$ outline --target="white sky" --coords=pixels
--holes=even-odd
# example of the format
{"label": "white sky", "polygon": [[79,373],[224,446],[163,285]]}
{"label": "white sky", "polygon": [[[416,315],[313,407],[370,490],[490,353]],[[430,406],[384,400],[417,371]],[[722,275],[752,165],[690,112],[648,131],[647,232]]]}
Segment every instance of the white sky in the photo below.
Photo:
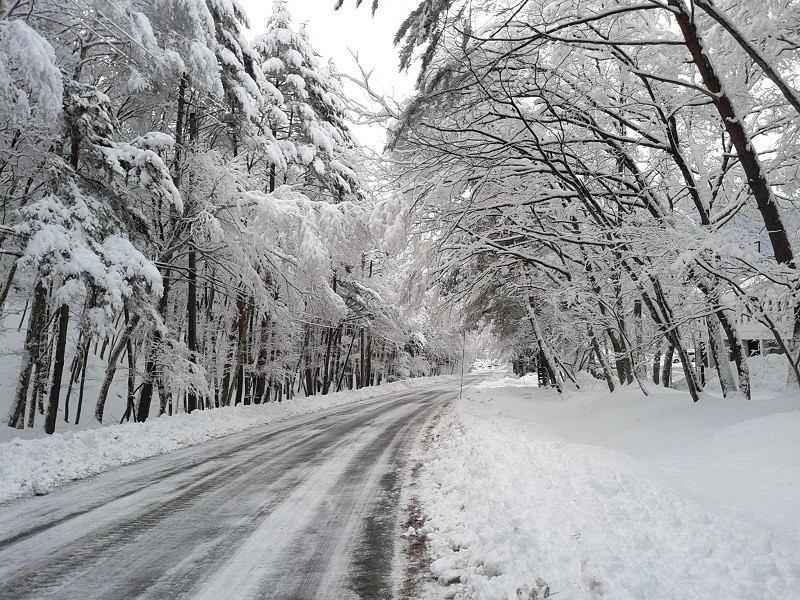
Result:
{"label": "white sky", "polygon": [[[338,70],[355,76],[359,71],[348,49],[358,54],[361,64],[367,71],[374,69],[369,83],[387,95],[399,99],[412,94],[414,75],[398,74],[398,54],[392,43],[395,34],[401,23],[418,4],[418,0],[382,0],[374,17],[371,13],[372,0],[364,0],[359,9],[355,8],[356,0],[345,0],[343,5],[337,12],[333,8],[336,0],[288,0],[287,7],[292,17],[293,27],[298,28],[305,23],[312,45],[323,61],[333,58]],[[250,18],[252,38],[263,32],[273,5],[272,0],[238,0]],[[354,131],[359,140],[377,150],[383,146],[383,132],[378,128],[357,127]],[[347,93],[353,93],[359,102],[364,98],[358,95],[358,87],[346,86]]]}

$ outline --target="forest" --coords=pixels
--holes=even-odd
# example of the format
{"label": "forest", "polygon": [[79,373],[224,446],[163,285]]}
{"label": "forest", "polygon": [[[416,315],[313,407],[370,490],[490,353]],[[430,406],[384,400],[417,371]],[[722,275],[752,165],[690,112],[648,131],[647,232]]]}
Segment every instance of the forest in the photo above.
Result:
{"label": "forest", "polygon": [[[235,0],[0,0],[0,330],[4,364],[13,364],[6,425],[19,429],[93,417],[102,424],[115,385],[124,388],[124,421],[239,404],[258,404],[455,371],[464,356],[464,340],[498,349],[518,374],[537,369],[541,381],[560,390],[588,370],[612,391],[623,386],[681,385],[696,403],[712,379],[724,394],[751,395],[749,360],[754,353],[782,354],[792,386],[800,383],[800,296],[796,248],[800,186],[800,5],[792,0],[421,0],[396,33],[401,70],[418,70],[414,96],[395,100],[375,91],[362,70],[360,88],[371,95],[372,109],[348,99],[341,72],[315,52],[305,28],[293,24],[285,1],[275,1],[264,34],[247,40],[248,17]],[[388,133],[383,156],[372,156],[354,139],[350,121],[382,122]]]}
{"label": "forest", "polygon": [[467,327],[490,323],[522,374],[532,358],[557,389],[589,368],[613,390],[619,385],[673,384],[673,364],[680,366],[682,385],[696,402],[708,380],[715,379],[723,394],[751,392],[748,359],[753,354],[778,353],[786,359],[789,383],[797,387],[800,332],[796,246],[797,238],[800,6],[783,0],[760,3],[713,0],[443,2],[423,2],[398,33],[402,66],[419,57],[418,92],[399,113],[388,144],[403,166],[404,195],[416,215],[417,234],[411,238],[417,269],[438,278],[443,289],[463,303]]}
{"label": "forest", "polygon": [[284,2],[275,2],[265,33],[248,43],[243,34],[248,18],[237,4],[225,0],[119,2],[80,0],[66,4],[47,1],[4,3],[0,6],[0,86],[3,108],[0,150],[0,188],[3,199],[0,309],[7,352],[21,355],[13,384],[3,392],[14,397],[7,423],[14,428],[32,427],[43,414],[45,431],[53,433],[58,418],[77,423],[89,409],[100,423],[115,377],[122,378],[127,400],[123,420],[143,421],[154,415],[238,404],[254,404],[366,386],[449,369],[461,351],[422,309],[405,310],[396,304],[391,283],[394,266],[380,244],[387,194],[366,184],[375,177],[347,127],[347,105],[337,76],[315,52],[303,28],[294,28]]}

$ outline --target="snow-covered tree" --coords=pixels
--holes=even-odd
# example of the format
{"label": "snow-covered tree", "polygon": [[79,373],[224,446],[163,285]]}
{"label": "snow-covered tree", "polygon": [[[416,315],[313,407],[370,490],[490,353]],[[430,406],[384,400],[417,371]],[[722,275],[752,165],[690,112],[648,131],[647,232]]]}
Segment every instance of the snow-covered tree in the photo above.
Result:
{"label": "snow-covered tree", "polygon": [[[792,68],[764,69],[753,48],[776,55],[790,28],[759,42],[726,25],[736,12],[722,2],[709,9],[710,18],[677,0],[644,6],[621,0],[613,2],[531,2],[521,11],[516,3],[495,3],[476,16],[449,6],[421,41],[428,43],[416,98],[410,102],[395,129],[395,151],[420,221],[420,240],[429,247],[443,285],[480,295],[483,281],[514,271],[503,260],[526,266],[530,283],[518,287],[523,300],[537,297],[533,315],[538,321],[551,288],[575,309],[556,335],[603,350],[598,335],[610,340],[619,378],[626,384],[645,373],[642,361],[663,343],[679,355],[695,400],[704,373],[695,376],[687,349],[693,331],[712,330],[712,341],[724,334],[737,362],[740,391],[749,393],[746,362],[730,309],[720,299],[731,291],[738,297],[738,309],[767,324],[795,364],[788,333],[750,299],[755,280],[771,280],[775,293],[797,310],[796,273],[789,224],[795,222],[788,191],[778,173],[795,162],[796,150],[791,89],[782,89]],[[570,321],[590,317],[584,343],[567,333]],[[730,383],[720,343],[713,344],[720,380]],[[775,154],[760,154],[757,148],[778,139]],[[761,241],[773,249],[772,258],[756,251]],[[551,318],[566,310],[555,302]]]}
{"label": "snow-covered tree", "polygon": [[281,156],[270,156],[270,185],[273,189],[280,170],[284,183],[292,182],[309,174],[320,180],[336,201],[357,193],[354,170],[347,166],[344,150],[352,141],[345,121],[344,104],[340,87],[330,68],[321,66],[304,27],[295,32],[284,0],[276,0],[267,23],[267,31],[255,39],[253,44],[264,79],[264,96],[262,133],[276,140]]}
{"label": "snow-covered tree", "polygon": [[[65,6],[46,0],[29,5],[3,3],[0,23],[0,191],[3,198],[0,308],[5,316],[20,312],[26,335],[10,425],[33,425],[36,412],[47,412],[46,430],[53,431],[56,413],[78,420],[90,380],[97,380],[95,417],[107,420],[106,399],[115,395],[122,371],[127,388],[124,418],[147,419],[157,394],[159,412],[289,398],[299,390],[314,393],[377,382],[388,375],[348,377],[344,373],[371,373],[370,364],[388,364],[403,334],[392,322],[392,302],[368,289],[357,266],[376,243],[368,227],[370,209],[354,169],[356,146],[345,123],[345,103],[337,80],[312,49],[306,31],[293,31],[282,3],[276,3],[267,34],[251,45],[243,35],[248,19],[238,3],[213,0],[125,2],[90,0]],[[357,355],[346,356],[353,337],[366,339]],[[369,298],[369,314],[359,315],[360,299]],[[68,404],[77,395],[77,411]]]}

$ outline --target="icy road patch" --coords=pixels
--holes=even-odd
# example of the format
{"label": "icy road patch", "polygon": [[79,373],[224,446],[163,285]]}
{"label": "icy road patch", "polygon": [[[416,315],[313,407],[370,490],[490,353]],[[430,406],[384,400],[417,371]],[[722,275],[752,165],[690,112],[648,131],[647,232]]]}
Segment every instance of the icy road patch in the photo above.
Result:
{"label": "icy road patch", "polygon": [[550,390],[527,387],[475,387],[441,419],[421,460],[427,465],[421,476],[424,526],[414,534],[428,537],[432,575],[439,581],[428,589],[430,598],[525,600],[553,596],[561,600],[604,598],[619,600],[755,600],[799,598],[800,587],[800,452],[798,399],[786,397],[751,401],[708,397],[695,406],[684,393],[657,389],[647,398],[634,389],[610,395],[600,386],[562,398]]}

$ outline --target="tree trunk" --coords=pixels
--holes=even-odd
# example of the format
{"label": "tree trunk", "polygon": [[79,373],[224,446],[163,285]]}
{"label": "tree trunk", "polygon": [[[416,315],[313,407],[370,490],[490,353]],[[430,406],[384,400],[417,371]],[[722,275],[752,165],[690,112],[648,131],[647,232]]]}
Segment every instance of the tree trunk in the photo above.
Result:
{"label": "tree trunk", "polygon": [[640,379],[646,377],[646,364],[644,359],[643,344],[642,302],[640,299],[635,299],[633,307],[635,346],[632,350],[635,374]]}
{"label": "tree trunk", "polygon": [[727,338],[730,352],[736,366],[739,386],[739,392],[743,394],[747,400],[751,400],[751,392],[749,366],[747,360],[747,354],[744,350],[742,343],[736,324],[727,315],[723,309],[717,310],[717,317],[724,332]]}
{"label": "tree trunk", "polygon": [[[687,47],[720,116],[721,122],[728,134],[736,152],[770,240],[774,256],[777,262],[796,271],[794,254],[790,239],[781,217],[780,210],[770,184],[767,180],[756,148],[745,129],[743,120],[737,113],[730,97],[727,93],[711,61],[693,16],[682,0],[668,0],[668,4],[675,9],[673,13],[681,30]],[[794,307],[791,351],[795,352],[800,341],[800,302]]]}
{"label": "tree trunk", "polygon": [[186,115],[185,106],[186,78],[182,75],[179,84],[177,110],[175,133],[175,157],[173,182],[176,187],[179,187],[181,183],[182,167],[181,162],[181,153],[183,142],[183,132]]}
{"label": "tree trunk", "polygon": [[[614,294],[615,314],[618,330],[618,337],[617,344],[619,353],[617,359],[619,363],[619,368],[623,374],[620,380],[621,385],[629,385],[633,383],[634,379],[634,350],[631,346],[627,333],[625,314],[622,296],[621,275],[612,271],[612,287]],[[616,257],[618,252],[614,252]]]}
{"label": "tree trunk", "polygon": [[[82,368],[82,362],[85,347],[89,344],[89,337],[87,333],[88,326],[85,322],[83,326],[79,327],[80,331],[75,353],[71,365],[67,392],[65,397],[64,410],[64,418],[65,422],[69,423],[69,416],[70,402],[75,384],[78,382]],[[84,308],[84,313],[86,312],[86,308]]]}
{"label": "tree trunk", "polygon": [[357,389],[364,387],[366,374],[365,369],[366,360],[365,357],[366,353],[365,342],[365,332],[363,328],[360,331],[360,364],[359,375],[357,383]]}
{"label": "tree trunk", "polygon": [[12,265],[10,270],[5,284],[3,288],[0,292],[0,323],[2,320],[2,314],[4,305],[13,282],[14,277],[17,269],[18,261],[15,261]]}
{"label": "tree trunk", "polygon": [[343,325],[340,325],[338,329],[336,342],[334,348],[334,354],[331,361],[329,378],[328,393],[333,384],[336,379],[336,376],[340,362],[341,357],[343,330],[344,332]]}
{"label": "tree trunk", "polygon": [[677,352],[683,368],[689,392],[694,403],[699,401],[699,393],[702,389],[697,378],[695,371],[681,340],[677,329],[673,329],[670,335],[672,338],[671,343],[675,351]]}
{"label": "tree trunk", "polygon": [[737,113],[730,98],[725,91],[707,52],[695,22],[682,0],[668,0],[668,4],[676,9],[674,14],[683,35],[687,47],[720,116],[722,124],[729,135],[748,180],[748,184],[755,199],[773,248],[773,252],[777,262],[795,268],[793,250],[776,202],[770,186],[765,177],[756,148],[752,143],[744,127],[743,121]]}
{"label": "tree trunk", "polygon": [[715,314],[708,317],[707,324],[710,354],[714,362],[719,379],[722,392],[724,397],[736,391],[736,385],[729,365],[727,353],[725,349],[722,336],[720,330],[721,326],[718,319]]}
{"label": "tree trunk", "polygon": [[66,303],[61,305],[59,311],[58,330],[53,371],[49,394],[47,411],[45,419],[45,432],[50,435],[54,433],[60,396],[61,387],[65,358],[68,324],[69,326],[69,308]]}
{"label": "tree trunk", "polygon": [[314,385],[313,364],[313,356],[314,352],[313,348],[314,342],[314,333],[311,325],[306,325],[306,341],[304,345],[305,354],[304,357],[303,380],[303,384],[306,397],[315,395]]}
{"label": "tree trunk", "polygon": [[39,353],[34,362],[34,370],[32,396],[29,408],[28,419],[28,427],[33,429],[35,422],[35,415],[38,408],[39,414],[44,414],[44,395],[48,383],[51,361],[51,348],[48,323],[52,319],[46,304],[42,324],[39,330],[40,340],[38,349]]}
{"label": "tree trunk", "polygon": [[25,343],[22,355],[21,367],[14,401],[7,422],[9,426],[20,429],[24,428],[25,422],[25,408],[28,395],[33,367],[41,351],[41,330],[44,324],[47,296],[47,290],[40,280],[36,285],[34,291],[34,296],[29,317]]}
{"label": "tree trunk", "polygon": [[157,377],[155,380],[159,395],[159,416],[164,414],[169,406],[169,414],[172,415],[172,397],[171,392],[168,393],[165,386],[163,378]]}
{"label": "tree trunk", "polygon": [[156,370],[156,365],[155,356],[156,352],[155,345],[160,344],[161,338],[160,332],[154,330],[153,339],[147,353],[147,357],[145,361],[145,370],[144,379],[139,396],[139,401],[136,408],[138,421],[143,422],[149,417],[149,413],[152,400]]}
{"label": "tree trunk", "polygon": [[562,383],[558,375],[556,364],[548,346],[545,342],[535,314],[533,306],[533,298],[529,296],[526,305],[527,312],[540,352],[540,359],[550,378],[552,378],[552,383],[559,393],[563,392]]}
{"label": "tree trunk", "polygon": [[342,368],[340,376],[337,383],[336,390],[334,391],[338,392],[341,390],[341,386],[345,376],[347,366],[349,361],[356,337],[355,329],[352,336],[350,344],[345,358],[342,364]]}
{"label": "tree trunk", "polygon": [[[598,341],[591,327],[589,330],[589,335],[591,342],[592,348],[604,374],[604,377],[609,388],[609,391],[613,393],[615,390],[615,386],[610,368],[605,357],[602,352]],[[524,376],[524,362],[522,370]]]}
{"label": "tree trunk", "polygon": [[[130,335],[126,341],[126,355],[128,368],[127,383],[127,399],[125,412],[120,422],[128,421],[132,418],[135,423],[137,420],[135,401],[135,384],[136,370],[135,361],[134,348]],[[126,308],[125,312],[126,324],[128,321],[128,312]]]}
{"label": "tree trunk", "polygon": [[371,332],[367,332],[366,337],[367,345],[365,355],[364,375],[365,377],[362,387],[369,386],[371,382],[372,372],[372,337]]}
{"label": "tree trunk", "polygon": [[700,7],[710,17],[729,33],[736,42],[761,69],[764,73],[776,86],[798,114],[800,114],[800,96],[781,76],[768,61],[743,33],[739,31],[733,23],[723,12],[714,5],[712,0],[694,0],[695,5]]}
{"label": "tree trunk", "polygon": [[[148,419],[151,406],[154,384],[158,377],[157,372],[157,358],[162,338],[161,331],[155,326],[152,334],[152,338],[145,362],[145,374],[137,407],[137,420],[142,423]],[[165,270],[162,274],[163,292],[158,305],[159,314],[162,319],[166,316],[170,287],[170,270]],[[163,382],[159,382],[158,390],[163,402],[164,398],[161,394],[163,387]]]}
{"label": "tree trunk", "polygon": [[260,341],[258,345],[256,368],[256,383],[254,395],[254,401],[256,404],[268,401],[267,379],[266,370],[269,357],[269,335],[270,321],[269,314],[267,312],[262,316],[259,334]]}
{"label": "tree trunk", "polygon": [[126,347],[128,339],[139,320],[139,316],[134,316],[126,326],[122,334],[117,341],[109,357],[105,375],[98,398],[95,409],[95,417],[100,424],[102,422],[107,397],[117,368],[117,361]]}
{"label": "tree trunk", "polygon": [[662,288],[659,280],[650,273],[646,275],[653,289],[653,298],[647,291],[635,271],[630,265],[623,261],[623,266],[627,271],[634,282],[638,285],[642,300],[647,307],[653,321],[657,325],[669,342],[672,348],[678,353],[685,375],[689,392],[693,402],[699,402],[699,393],[702,389],[698,381],[692,364],[682,342],[678,327],[674,325],[675,319]]}
{"label": "tree trunk", "polygon": [[[606,327],[606,334],[611,343],[615,358],[615,367],[620,385],[625,385],[633,382],[633,377],[628,359],[629,353],[624,345],[624,334],[617,337],[610,327]],[[602,299],[602,290],[593,273],[591,263],[585,256],[585,270],[591,286],[598,302],[598,309],[601,315],[604,319],[608,317],[606,306]]]}
{"label": "tree trunk", "polygon": [[697,287],[707,298],[710,306],[715,312],[715,317],[722,329],[728,342],[731,357],[736,365],[738,380],[738,389],[747,399],[751,398],[749,368],[746,357],[735,321],[723,307],[719,299],[720,294],[711,279],[699,278],[697,282]]}
{"label": "tree trunk", "polygon": [[[188,254],[188,276],[187,311],[188,324],[187,329],[187,343],[189,354],[189,359],[192,364],[197,364],[197,281],[196,258],[196,252],[193,245]],[[187,396],[187,412],[192,413],[197,407],[197,398],[196,393],[193,389],[189,389]]]}
{"label": "tree trunk", "polygon": [[671,384],[672,364],[674,352],[674,348],[671,343],[668,343],[667,349],[664,354],[664,360],[662,368],[661,379],[663,386],[669,388]]}
{"label": "tree trunk", "polygon": [[653,358],[652,369],[652,377],[654,385],[659,385],[660,381],[660,372],[662,352],[660,348],[658,348]]}
{"label": "tree trunk", "polygon": [[229,406],[232,398],[234,388],[237,388],[237,397],[239,394],[243,368],[244,348],[246,334],[247,316],[247,311],[245,303],[244,296],[241,294],[237,296],[237,307],[238,315],[237,326],[238,338],[235,356],[235,362],[230,382],[227,388],[222,402],[223,406]]}
{"label": "tree trunk", "polygon": [[75,424],[79,424],[84,396],[86,375],[88,366],[88,357],[90,349],[90,340],[87,340],[86,344],[83,350],[83,355],[80,372],[81,372],[80,379],[78,401],[76,409]]}
{"label": "tree trunk", "polygon": [[325,395],[329,393],[333,375],[334,368],[331,364],[334,344],[336,344],[341,331],[341,324],[334,330],[329,332],[326,347],[323,370],[322,394]]}
{"label": "tree trunk", "polygon": [[628,358],[628,353],[625,348],[622,338],[617,336],[611,328],[607,328],[606,333],[612,347],[614,353],[615,367],[620,385],[626,385],[632,383],[633,379]]}

